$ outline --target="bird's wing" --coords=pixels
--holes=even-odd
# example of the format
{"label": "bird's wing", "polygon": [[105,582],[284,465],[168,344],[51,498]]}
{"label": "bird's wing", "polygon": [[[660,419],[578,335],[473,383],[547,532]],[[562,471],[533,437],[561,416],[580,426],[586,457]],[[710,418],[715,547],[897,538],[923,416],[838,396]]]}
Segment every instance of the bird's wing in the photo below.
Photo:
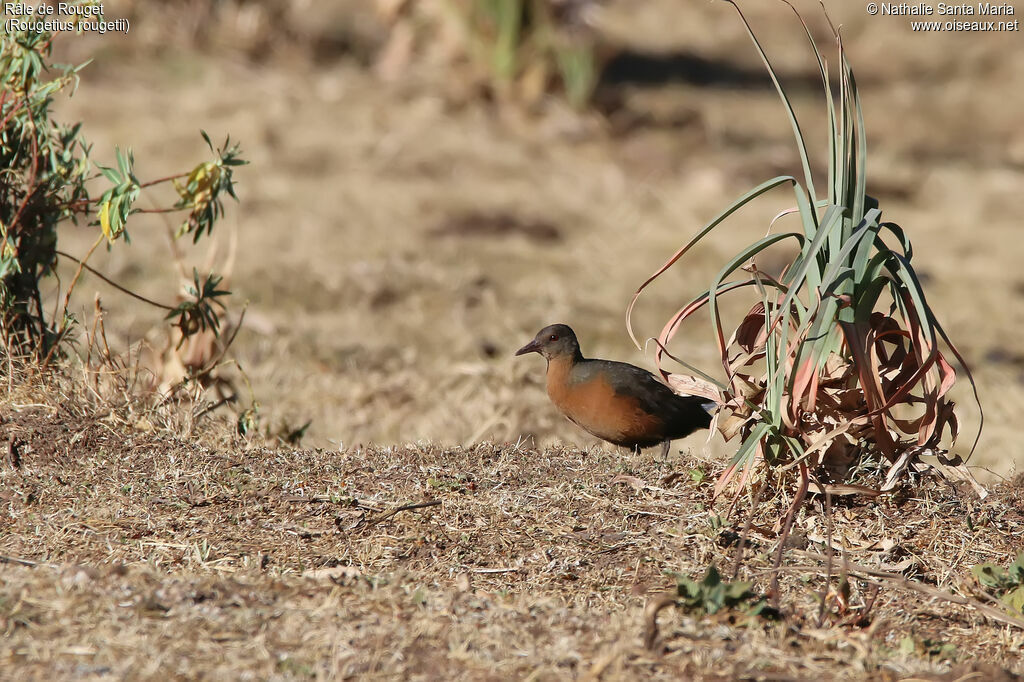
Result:
{"label": "bird's wing", "polygon": [[618,394],[627,395],[637,400],[641,407],[651,413],[658,413],[671,408],[688,412],[692,407],[699,407],[712,415],[718,404],[699,396],[680,396],[648,370],[626,363],[600,360],[591,360],[584,363],[590,375],[600,372]]}
{"label": "bird's wing", "polygon": [[648,411],[655,412],[658,403],[666,401],[670,395],[674,395],[669,387],[660,381],[651,373],[641,368],[625,363],[602,360],[587,360],[576,365],[573,370],[578,374],[578,379],[585,382],[599,377],[608,383],[617,394],[633,397]]}

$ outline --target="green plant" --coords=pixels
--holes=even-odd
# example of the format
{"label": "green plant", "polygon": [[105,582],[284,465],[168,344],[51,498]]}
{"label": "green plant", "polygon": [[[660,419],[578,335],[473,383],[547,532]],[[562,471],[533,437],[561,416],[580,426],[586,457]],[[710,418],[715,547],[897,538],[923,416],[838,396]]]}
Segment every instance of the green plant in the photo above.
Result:
{"label": "green plant", "polygon": [[578,15],[585,3],[570,3],[561,9],[548,0],[463,0],[452,5],[461,19],[470,43],[470,51],[488,74],[495,89],[503,93],[518,82],[525,89],[538,91],[524,94],[529,98],[541,94],[553,80],[572,106],[579,108],[587,104],[595,88],[599,72],[591,37],[582,28]]}
{"label": "green plant", "polygon": [[[644,289],[743,206],[776,188],[792,188],[796,206],[778,212],[765,235],[728,259],[707,289],[672,315],[657,338],[656,362],[665,379],[683,388],[698,389],[720,402],[716,425],[727,440],[739,435],[740,446],[716,487],[716,495],[740,471],[740,485],[747,481],[757,460],[777,470],[799,468],[802,484],[797,503],[807,488],[810,465],[829,465],[832,473],[852,470],[866,459],[889,462],[886,490],[923,454],[946,455],[944,433],[954,443],[959,427],[948,392],[957,377],[946,355],[950,353],[967,367],[929,306],[913,263],[912,245],[902,227],[884,220],[877,201],[867,194],[865,126],[858,89],[838,31],[831,29],[839,52],[838,94],[834,96],[832,75],[807,26],[792,4],[820,68],[829,122],[827,189],[823,197],[816,192],[807,145],[791,103],[767,56],[736,3],[726,0],[736,9],[775,86],[792,127],[803,172],[802,179],[785,174],[754,187],[714,218],[639,287],[627,312],[627,328],[639,347],[631,322],[632,309]],[[661,367],[668,346],[682,323],[707,306],[726,379],[723,383],[679,360],[702,378],[672,374]],[[728,336],[718,306],[723,294],[744,291],[754,294],[751,309]],[[783,241],[799,250],[778,279],[758,269],[754,258]],[[799,217],[800,230],[774,233],[775,224],[790,214]]]}
{"label": "green plant", "polygon": [[996,564],[988,562],[973,566],[971,570],[975,578],[980,584],[996,593],[1004,604],[1019,613],[1024,614],[1024,551],[1016,557],[1006,570]]}
{"label": "green plant", "polygon": [[751,583],[742,581],[723,581],[715,565],[710,565],[703,578],[699,581],[681,574],[676,574],[678,598],[675,603],[685,611],[708,615],[712,615],[721,610],[741,609],[745,614],[753,616],[770,615],[766,599],[751,590]]}
{"label": "green plant", "polygon": [[913,636],[907,635],[900,640],[898,651],[905,656],[912,656],[921,653],[928,657],[941,661],[956,661],[958,654],[957,647],[951,643],[925,638],[919,642],[915,640]]}
{"label": "green plant", "polygon": [[[6,32],[0,39],[0,224],[0,332],[6,357],[33,357],[47,364],[55,354],[61,352],[75,321],[69,310],[70,297],[84,270],[97,274],[86,262],[104,240],[109,248],[121,237],[128,241],[127,222],[136,213],[186,213],[178,234],[193,234],[193,240],[210,233],[216,220],[223,215],[223,194],[235,197],[232,170],[243,163],[237,146],[226,141],[223,147],[215,150],[206,133],[202,134],[214,157],[197,165],[192,171],[142,182],[135,174],[133,152],[116,150],[116,167],[93,166],[90,147],[82,138],[80,124],[68,126],[55,122],[50,109],[55,95],[77,85],[79,72],[84,66],[53,65],[49,60],[56,33],[28,31]],[[222,279],[212,274],[201,280],[196,271],[189,299],[177,305],[164,305],[136,295],[110,282],[127,293],[167,311],[185,338],[205,329],[217,334],[220,320],[213,306],[223,307],[219,299],[229,292],[217,288]],[[58,249],[59,227],[84,220],[100,228],[93,244],[81,260]],[[41,286],[44,279],[54,275],[61,257],[78,264],[61,300],[59,280],[52,306],[46,303]],[[149,209],[135,206],[142,190],[172,183],[180,197],[172,207]],[[90,191],[98,180],[109,185],[98,198]]]}

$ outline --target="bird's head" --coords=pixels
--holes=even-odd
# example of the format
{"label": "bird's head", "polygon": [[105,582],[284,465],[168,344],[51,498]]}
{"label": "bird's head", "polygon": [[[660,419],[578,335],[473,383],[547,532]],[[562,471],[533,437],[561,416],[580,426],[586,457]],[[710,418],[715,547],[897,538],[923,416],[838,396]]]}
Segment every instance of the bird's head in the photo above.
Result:
{"label": "bird's head", "polygon": [[534,339],[515,352],[516,356],[523,355],[532,352],[537,352],[548,360],[559,357],[567,356],[575,359],[582,358],[577,339],[572,329],[564,324],[554,324],[546,327],[539,331]]}

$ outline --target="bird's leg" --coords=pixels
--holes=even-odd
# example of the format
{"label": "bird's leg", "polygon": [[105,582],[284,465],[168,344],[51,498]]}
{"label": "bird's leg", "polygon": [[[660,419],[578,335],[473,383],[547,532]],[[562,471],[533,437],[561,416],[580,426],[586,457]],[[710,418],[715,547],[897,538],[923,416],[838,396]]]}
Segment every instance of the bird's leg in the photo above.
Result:
{"label": "bird's leg", "polygon": [[671,440],[665,440],[661,445],[661,460],[667,460],[670,451],[671,445]]}

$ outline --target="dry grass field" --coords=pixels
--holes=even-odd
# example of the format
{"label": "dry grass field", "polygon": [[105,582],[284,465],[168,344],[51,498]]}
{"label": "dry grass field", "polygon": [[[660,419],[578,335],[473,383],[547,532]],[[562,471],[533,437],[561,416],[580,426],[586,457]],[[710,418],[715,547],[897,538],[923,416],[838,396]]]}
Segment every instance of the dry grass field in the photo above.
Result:
{"label": "dry grass field", "polygon": [[[200,678],[205,679],[639,679],[1014,679],[1021,671],[1024,619],[1007,616],[972,583],[970,566],[1014,555],[1024,528],[1021,482],[999,485],[985,502],[972,501],[929,479],[920,492],[873,503],[840,503],[827,515],[820,500],[808,506],[790,540],[778,587],[782,621],[745,615],[746,604],[708,616],[676,610],[650,611],[680,573],[699,577],[714,563],[730,579],[745,518],[723,519],[699,473],[714,467],[686,456],[656,462],[651,456],[568,448],[533,449],[508,445],[369,447],[340,452],[251,449],[213,436],[189,443],[132,429],[63,407],[28,409],[2,427],[18,440],[23,464],[2,469],[3,503],[12,516],[0,546],[2,669],[21,678],[96,679]],[[741,575],[763,593],[769,584],[776,534],[771,525],[787,503],[783,495],[765,496],[750,524]],[[842,578],[849,582],[847,604],[837,602]],[[836,550],[830,568],[823,546],[830,538]]]}
{"label": "dry grass field", "polygon": [[[224,375],[240,391],[240,410],[255,396],[265,428],[285,430],[311,422],[301,447],[268,448],[233,435],[228,407],[198,419],[116,411],[35,383],[10,392],[0,404],[0,436],[19,450],[0,463],[5,524],[0,545],[0,678],[675,679],[1008,679],[1024,672],[1022,624],[995,620],[969,569],[982,561],[1008,564],[1022,545],[1019,414],[1024,410],[1024,242],[1019,237],[1019,198],[1024,182],[1024,59],[1019,33],[911,33],[906,17],[868,17],[860,3],[826,2],[842,30],[862,91],[869,141],[868,190],[912,238],[930,302],[975,372],[987,423],[972,464],[994,493],[981,502],[930,479],[896,497],[835,502],[833,544],[847,552],[825,565],[826,513],[819,499],[801,513],[779,577],[780,622],[750,619],[733,610],[706,617],[665,608],[651,647],[648,606],[675,583],[670,573],[699,575],[713,562],[730,578],[750,499],[730,516],[709,490],[733,444],[693,435],[664,461],[599,445],[556,414],[544,395],[542,362],[510,355],[547,322],[573,325],[587,354],[652,365],[625,335],[624,310],[637,286],[708,219],[756,183],[799,166],[788,123],[742,27],[724,2],[617,0],[596,17],[607,42],[660,74],[649,83],[628,68],[606,85],[619,102],[610,115],[578,114],[553,101],[530,111],[483,101],[464,86],[462,71],[413,62],[400,78],[382,81],[367,64],[382,38],[363,2],[265,4],[290,9],[263,26],[253,8],[204,26],[199,2],[170,5],[154,15],[138,2],[106,2],[108,16],[132,15],[130,36],[75,37],[59,47],[67,61],[94,57],[74,98],[56,102],[61,119],[80,120],[100,162],[113,163],[113,146],[133,147],[141,178],[188,170],[206,151],[198,130],[239,141],[250,164],[237,172],[239,197],[210,243],[180,247],[188,267],[229,266],[234,318],[249,304]],[[724,258],[761,233],[792,197],[780,192],[737,214],[732,225],[640,299],[639,330],[649,336],[718,271]],[[787,82],[824,173],[824,109],[813,59],[790,12],[778,2],[748,0],[744,8]],[[90,262],[114,280],[153,299],[171,300],[179,284],[163,220],[141,215],[129,228],[133,242],[96,255]],[[157,339],[161,314],[86,276],[73,304],[87,320],[100,293],[113,347]],[[792,492],[773,488],[753,517],[740,577],[768,590],[779,518]],[[719,364],[709,325],[686,328],[673,351],[706,370]],[[965,434],[955,451],[966,454],[980,420],[965,382],[956,388]],[[96,228],[68,226],[61,235],[64,250],[83,254]],[[826,595],[845,570],[853,587],[848,609]],[[437,505],[388,513],[427,500]]]}

